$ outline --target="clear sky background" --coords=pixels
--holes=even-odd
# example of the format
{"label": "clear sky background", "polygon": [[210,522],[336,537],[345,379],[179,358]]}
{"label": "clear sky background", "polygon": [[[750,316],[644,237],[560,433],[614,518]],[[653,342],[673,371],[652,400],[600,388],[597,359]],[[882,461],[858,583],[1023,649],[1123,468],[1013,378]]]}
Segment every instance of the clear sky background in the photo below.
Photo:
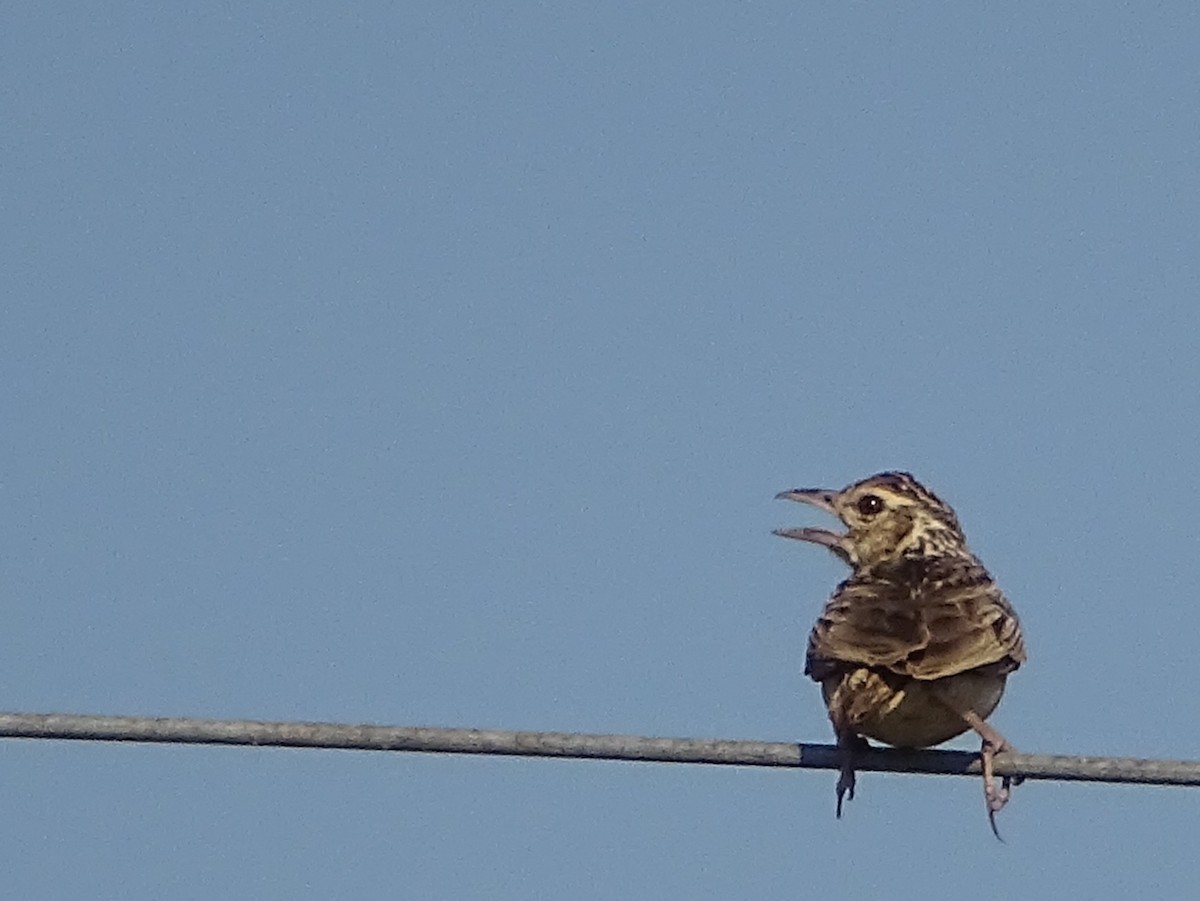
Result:
{"label": "clear sky background", "polygon": [[[806,632],[843,569],[830,554],[770,535],[772,527],[821,523],[821,514],[771,499],[789,486],[839,486],[883,468],[908,468],[957,508],[972,543],[1023,616],[1030,654],[993,721],[1024,751],[1200,757],[1196,682],[1197,448],[1200,444],[1200,16],[1194,4],[765,3],[34,3],[9,5],[0,24],[0,563],[6,600],[0,640],[0,706],[12,710],[317,720],[827,742],[818,689],[801,675]],[[1007,846],[990,837],[976,781],[865,774],[843,821],[833,820],[834,773],[340,752],[0,742],[0,856],[8,895],[44,898],[936,898],[1195,897],[1200,797],[1194,790],[1027,783],[1000,817]]]}

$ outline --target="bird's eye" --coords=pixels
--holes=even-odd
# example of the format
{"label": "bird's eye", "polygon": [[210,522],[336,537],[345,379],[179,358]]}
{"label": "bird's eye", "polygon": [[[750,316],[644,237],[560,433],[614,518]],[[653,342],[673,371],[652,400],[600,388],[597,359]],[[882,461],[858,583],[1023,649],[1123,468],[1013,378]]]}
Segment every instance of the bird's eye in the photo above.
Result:
{"label": "bird's eye", "polygon": [[882,500],[879,496],[873,494],[869,494],[862,497],[857,503],[857,508],[860,514],[864,516],[872,516],[878,513],[884,508],[884,504]]}

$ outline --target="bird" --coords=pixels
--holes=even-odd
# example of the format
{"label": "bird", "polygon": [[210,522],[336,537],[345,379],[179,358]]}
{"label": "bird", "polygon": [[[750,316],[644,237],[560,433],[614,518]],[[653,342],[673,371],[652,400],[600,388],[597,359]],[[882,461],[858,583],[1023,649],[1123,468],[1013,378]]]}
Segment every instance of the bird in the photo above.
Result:
{"label": "bird", "polygon": [[838,818],[842,816],[843,798],[854,799],[856,753],[868,747],[867,738],[900,748],[933,747],[972,729],[980,738],[984,797],[991,830],[999,838],[995,817],[1009,799],[1011,780],[995,784],[994,756],[1013,747],[987,720],[1002,698],[1008,676],[1028,659],[1018,616],[980,560],[970,551],[955,511],[908,472],[888,471],[872,475],[839,490],[805,488],[782,491],[775,498],[808,504],[840,518],[844,532],[817,528],[782,528],[773,534],[823,546],[849,566],[852,574],[836,586],[809,635],[804,673],[819,684],[836,738],[841,769],[836,788]]}

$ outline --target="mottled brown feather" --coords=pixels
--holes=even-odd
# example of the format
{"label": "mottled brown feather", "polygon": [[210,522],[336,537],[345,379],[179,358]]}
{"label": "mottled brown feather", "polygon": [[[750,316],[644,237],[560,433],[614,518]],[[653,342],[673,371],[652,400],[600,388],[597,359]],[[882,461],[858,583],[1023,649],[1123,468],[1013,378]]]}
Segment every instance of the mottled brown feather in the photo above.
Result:
{"label": "mottled brown feather", "polygon": [[819,681],[838,669],[856,665],[882,669],[915,679],[934,680],[990,664],[1007,663],[1006,670],[1014,670],[1027,659],[1017,614],[976,559],[966,556],[936,559],[925,566],[908,567],[905,573],[862,572],[840,584],[810,634],[805,672]]}
{"label": "mottled brown feather", "polygon": [[826,546],[851,567],[852,575],[837,587],[810,633],[805,672],[820,683],[835,729],[906,745],[938,742],[968,728],[962,715],[986,717],[999,702],[1007,676],[1026,659],[1019,619],[984,567],[969,549],[955,512],[908,473],[886,472],[862,480],[839,491],[797,488],[780,496],[809,503],[835,514],[848,527],[844,534],[818,529],[788,530],[780,533]]}
{"label": "mottled brown feather", "polygon": [[995,832],[995,814],[1008,801],[1008,782],[995,780],[993,757],[1010,745],[987,721],[1003,696],[1008,675],[1026,660],[1019,618],[978,559],[969,551],[955,512],[908,473],[886,471],[836,491],[825,489],[790,489],[778,497],[810,504],[838,517],[847,528],[845,533],[816,528],[783,529],[776,534],[824,546],[852,568],[852,576],[837,587],[810,634],[805,670],[820,686],[838,744],[842,768],[837,786],[837,813],[841,815],[843,797],[855,795],[855,755],[866,737],[899,747],[929,747],[973,729],[981,738],[981,768],[989,820]]}

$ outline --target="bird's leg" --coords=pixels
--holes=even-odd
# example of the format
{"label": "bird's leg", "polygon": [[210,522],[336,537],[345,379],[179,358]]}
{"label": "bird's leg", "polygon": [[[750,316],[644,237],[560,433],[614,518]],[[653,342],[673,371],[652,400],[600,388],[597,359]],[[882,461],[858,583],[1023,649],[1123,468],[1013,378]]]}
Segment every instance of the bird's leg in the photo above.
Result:
{"label": "bird's leg", "polygon": [[836,789],[837,795],[836,815],[840,819],[842,815],[843,800],[846,796],[852,801],[855,793],[856,776],[855,769],[855,757],[856,753],[869,747],[865,739],[846,727],[835,725],[841,767]]}
{"label": "bird's leg", "polygon": [[994,772],[994,758],[996,754],[1012,748],[1006,739],[972,710],[961,712],[962,717],[981,738],[982,742],[980,755],[985,797],[991,829],[1000,838],[995,822],[995,814],[1003,808],[1009,799],[1012,781],[1010,776],[1002,777],[1000,787],[996,786]]}
{"label": "bird's leg", "polygon": [[1009,742],[972,709],[955,703],[953,697],[939,692],[937,696],[941,703],[959,715],[980,737],[982,742],[980,755],[984,793],[990,826],[995,836],[1000,839],[995,820],[996,813],[1003,808],[1009,799],[1012,780],[1009,776],[1002,777],[1000,786],[996,785],[994,770],[994,756],[1006,750],[1014,750]]}

